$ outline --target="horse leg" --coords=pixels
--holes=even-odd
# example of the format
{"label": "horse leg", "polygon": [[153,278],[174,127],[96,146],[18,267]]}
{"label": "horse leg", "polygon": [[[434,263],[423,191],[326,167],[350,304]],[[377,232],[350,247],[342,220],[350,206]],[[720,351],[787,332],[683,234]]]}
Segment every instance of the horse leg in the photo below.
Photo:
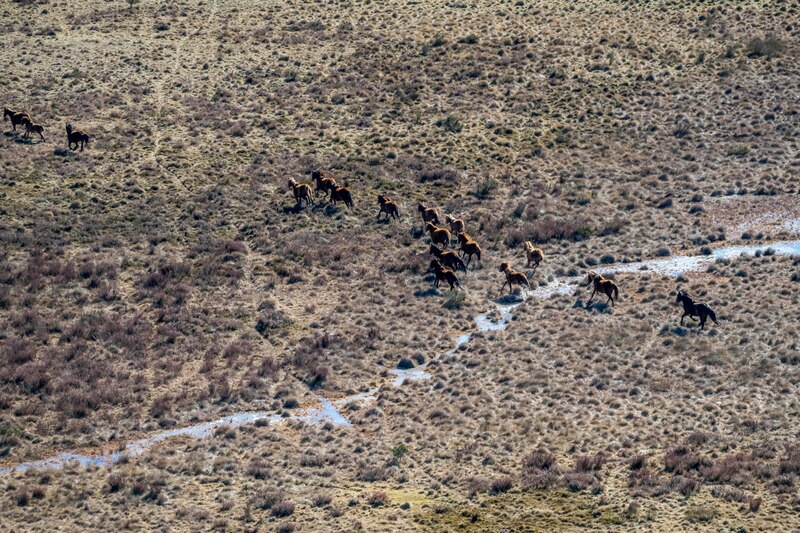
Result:
{"label": "horse leg", "polygon": [[588,299],[587,304],[588,306],[591,302],[595,294],[597,289],[595,288],[594,287],[592,294],[590,296],[589,301]]}
{"label": "horse leg", "polygon": [[684,322],[684,318],[686,317],[688,313],[687,314],[685,311],[680,320],[680,325],[683,326]]}

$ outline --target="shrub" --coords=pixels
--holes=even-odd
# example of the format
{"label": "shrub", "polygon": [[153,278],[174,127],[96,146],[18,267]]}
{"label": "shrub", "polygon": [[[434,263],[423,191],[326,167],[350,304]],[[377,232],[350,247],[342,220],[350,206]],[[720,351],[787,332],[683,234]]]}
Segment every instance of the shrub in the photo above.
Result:
{"label": "shrub", "polygon": [[738,143],[728,147],[727,152],[728,156],[742,157],[747,155],[750,151],[750,146],[745,143]]}
{"label": "shrub", "polygon": [[476,494],[488,492],[492,483],[487,478],[479,476],[475,476],[470,479],[468,483],[469,495],[471,497],[475,496]]}
{"label": "shrub", "polygon": [[563,481],[566,488],[572,492],[578,492],[584,490],[590,486],[595,482],[595,478],[591,474],[579,472],[571,472],[564,475]]}
{"label": "shrub", "polygon": [[695,505],[689,507],[686,511],[686,517],[691,522],[710,522],[716,517],[717,513],[715,509],[708,505]]}
{"label": "shrub", "polygon": [[405,456],[408,452],[408,448],[405,444],[401,442],[396,445],[392,450],[392,455],[395,460],[398,460]]}
{"label": "shrub", "polygon": [[513,487],[513,479],[509,476],[502,476],[504,477],[497,478],[492,481],[490,486],[489,493],[493,495],[502,493],[507,492]]}
{"label": "shrub", "polygon": [[560,473],[555,456],[548,451],[543,449],[538,449],[524,456],[522,463],[521,481],[523,488],[542,489],[553,486],[558,483],[560,477]]}
{"label": "shrub", "polygon": [[784,51],[786,47],[782,40],[773,34],[767,34],[766,36],[753,38],[746,44],[746,54],[748,58],[765,57],[770,58],[779,55]]}
{"label": "shrub", "polygon": [[385,467],[379,466],[374,466],[362,464],[357,468],[356,478],[361,481],[370,482],[383,481],[389,478],[389,472]]}
{"label": "shrub", "polygon": [[758,512],[761,506],[762,502],[762,498],[758,497],[754,497],[749,499],[749,508],[750,512]]}
{"label": "shrub", "polygon": [[[262,510],[275,508],[273,507],[284,501],[285,493],[280,490],[273,490],[259,489],[250,497],[249,502],[252,506]],[[292,504],[292,513],[295,507]]]}
{"label": "shrub", "polygon": [[445,297],[443,305],[446,309],[455,310],[461,309],[466,299],[466,292],[458,290],[456,291],[449,291]]}
{"label": "shrub", "polygon": [[439,120],[434,124],[438,127],[450,133],[456,134],[462,131],[463,125],[460,120],[453,116],[451,114],[445,118]]}
{"label": "shrub", "polygon": [[576,459],[575,468],[575,472],[587,472],[600,470],[606,461],[605,455],[601,452],[594,455],[589,455],[581,456]]}
{"label": "shrub", "polygon": [[274,504],[271,509],[271,514],[276,517],[285,517],[290,516],[294,513],[295,507],[296,507],[294,503],[287,501],[281,501]]}
{"label": "shrub", "polygon": [[328,494],[319,493],[311,497],[311,502],[314,507],[323,507],[331,503],[332,497]]}
{"label": "shrub", "polygon": [[425,183],[431,181],[442,181],[457,182],[459,177],[458,173],[452,169],[444,168],[434,168],[432,169],[423,169],[419,172],[417,180],[421,183]]}
{"label": "shrub", "polygon": [[30,496],[28,492],[25,488],[20,488],[15,494],[14,498],[16,502],[19,507],[23,507],[27,506],[30,501]]}
{"label": "shrub", "polygon": [[475,196],[480,199],[485,199],[489,198],[497,186],[497,182],[491,179],[483,179],[477,184],[475,192]]}
{"label": "shrub", "polygon": [[709,465],[709,461],[698,454],[690,450],[687,446],[681,445],[666,452],[664,459],[665,468],[668,472],[672,472],[676,474],[683,474],[693,470],[698,470],[702,467]]}
{"label": "shrub", "polygon": [[117,492],[124,487],[124,479],[122,475],[118,473],[111,473],[106,480],[107,490],[112,493]]}
{"label": "shrub", "polygon": [[268,466],[265,462],[260,459],[251,459],[246,468],[246,474],[255,478],[256,479],[267,479],[271,474],[270,470]]}
{"label": "shrub", "polygon": [[678,482],[676,487],[679,492],[686,497],[688,497],[694,493],[699,489],[699,484],[696,480],[689,478],[681,478]]}
{"label": "shrub", "polygon": [[260,314],[257,322],[255,326],[256,331],[263,336],[267,336],[271,333],[289,326],[293,323],[292,319],[287,315],[281,311],[276,309],[265,309]]}
{"label": "shrub", "polygon": [[372,507],[379,507],[385,505],[389,502],[389,496],[384,492],[379,491],[373,493],[367,497],[367,503]]}

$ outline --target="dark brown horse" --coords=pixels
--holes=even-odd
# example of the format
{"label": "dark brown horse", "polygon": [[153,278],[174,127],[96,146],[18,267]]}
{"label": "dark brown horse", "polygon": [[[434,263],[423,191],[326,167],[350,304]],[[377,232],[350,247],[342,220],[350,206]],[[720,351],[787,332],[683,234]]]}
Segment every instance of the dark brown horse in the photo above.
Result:
{"label": "dark brown horse", "polygon": [[465,232],[460,232],[457,237],[460,245],[460,250],[467,259],[466,266],[470,264],[472,256],[476,254],[479,264],[481,261],[481,246]]}
{"label": "dark brown horse", "polygon": [[510,265],[504,262],[500,265],[499,271],[505,273],[506,277],[506,280],[501,288],[501,292],[503,290],[506,284],[508,284],[510,293],[513,291],[513,283],[530,290],[530,286],[524,273],[511,270]]}
{"label": "dark brown horse", "polygon": [[433,244],[430,244],[429,253],[442,263],[446,267],[451,269],[456,272],[460,269],[467,273],[467,268],[462,259],[458,257],[456,253],[451,250],[444,251],[440,249]]}
{"label": "dark brown horse", "polygon": [[83,151],[84,145],[89,143],[89,135],[79,130],[74,130],[72,125],[68,123],[66,126],[66,130],[68,141],[68,148],[73,150],[72,146],[74,143],[76,150],[80,145],[80,151]]}
{"label": "dark brown horse", "polygon": [[431,222],[427,222],[425,228],[429,232],[432,244],[442,244],[445,248],[449,246],[451,235],[449,231],[445,228],[440,228],[436,226]]}
{"label": "dark brown horse", "polygon": [[439,216],[438,211],[434,208],[428,208],[424,203],[420,202],[418,205],[418,210],[420,213],[423,220],[423,224],[431,222],[438,225],[439,223]]}
{"label": "dark brown horse", "polygon": [[321,192],[326,195],[336,188],[336,182],[334,178],[327,177],[323,175],[320,171],[316,170],[311,172],[311,176],[314,181],[316,185],[315,191],[315,195]]}
{"label": "dark brown horse", "polygon": [[461,284],[456,275],[453,271],[445,267],[438,261],[434,259],[431,261],[429,270],[434,273],[436,278],[434,283],[434,287],[438,287],[441,281],[446,281],[450,286],[450,290],[453,290],[455,287],[462,288]]}
{"label": "dark brown horse", "polygon": [[399,220],[399,208],[397,203],[392,200],[392,199],[379,194],[378,197],[379,209],[378,218],[380,221],[381,214],[386,213],[386,219],[390,220],[392,217]]}
{"label": "dark brown horse", "polygon": [[694,317],[699,317],[700,323],[700,330],[704,329],[705,322],[709,317],[716,325],[718,322],[715,313],[711,307],[704,303],[696,303],[684,290],[678,290],[677,294],[676,303],[680,303],[683,305],[684,311],[680,321],[681,326],[683,326],[683,319],[687,316],[694,320],[698,319]]}
{"label": "dark brown horse", "polygon": [[618,300],[618,286],[613,280],[609,280],[594,272],[588,272],[588,280],[587,287],[593,285],[593,291],[587,303],[587,307],[590,304],[595,293],[600,292],[606,295],[608,299],[606,303],[611,302],[613,307],[615,300]]}
{"label": "dark brown horse", "polygon": [[343,202],[348,208],[353,208],[352,194],[349,188],[338,186],[330,190],[330,200],[335,204],[339,201]]}
{"label": "dark brown horse", "polygon": [[30,115],[25,112],[19,112],[12,110],[8,108],[4,108],[4,113],[3,118],[8,117],[11,122],[13,131],[17,131],[16,128],[17,125],[22,125],[25,119],[30,121],[31,119]]}

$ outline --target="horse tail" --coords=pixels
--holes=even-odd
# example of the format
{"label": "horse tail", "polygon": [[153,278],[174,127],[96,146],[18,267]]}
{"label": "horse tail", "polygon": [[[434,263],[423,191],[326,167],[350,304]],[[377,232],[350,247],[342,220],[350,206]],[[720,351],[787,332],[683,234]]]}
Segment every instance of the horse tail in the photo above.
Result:
{"label": "horse tail", "polygon": [[614,301],[618,301],[618,286],[614,285],[612,288],[614,295]]}
{"label": "horse tail", "polygon": [[715,324],[719,324],[717,320],[715,312],[709,306],[708,311],[709,316]]}

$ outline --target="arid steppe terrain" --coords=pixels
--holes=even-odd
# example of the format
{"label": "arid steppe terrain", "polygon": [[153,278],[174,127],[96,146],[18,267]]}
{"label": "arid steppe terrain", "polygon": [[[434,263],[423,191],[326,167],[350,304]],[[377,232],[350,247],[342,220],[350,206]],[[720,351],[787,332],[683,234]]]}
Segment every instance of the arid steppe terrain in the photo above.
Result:
{"label": "arid steppe terrain", "polygon": [[[439,1],[67,0],[11,0],[0,4],[0,103],[44,125],[45,142],[4,118],[0,162],[0,531],[792,531],[800,528],[800,257],[777,246],[800,238],[800,2]],[[419,202],[462,219],[483,253],[458,275],[464,290],[435,289]],[[287,180],[309,183],[316,169],[352,190],[353,209],[317,194],[314,206],[296,204]],[[206,437],[176,436],[136,453],[137,440],[251,411],[261,413],[255,423],[216,424]],[[119,451],[114,465],[13,469],[64,452],[92,458]],[[713,307],[719,320],[700,330],[675,302],[679,287]],[[587,272],[600,269],[620,286],[620,299],[611,307],[600,294],[588,305]],[[679,272],[624,268],[631,263],[680,256],[706,257],[700,267]],[[531,291],[502,289],[501,261],[528,275]],[[399,203],[400,220],[377,220],[379,193]],[[91,135],[83,151],[67,148],[66,123]],[[535,271],[526,266],[525,241],[543,249],[545,259]],[[423,367],[428,379],[395,380],[397,365]],[[759,253],[723,257],[730,246],[750,246]],[[329,400],[337,416],[306,416]]]}

